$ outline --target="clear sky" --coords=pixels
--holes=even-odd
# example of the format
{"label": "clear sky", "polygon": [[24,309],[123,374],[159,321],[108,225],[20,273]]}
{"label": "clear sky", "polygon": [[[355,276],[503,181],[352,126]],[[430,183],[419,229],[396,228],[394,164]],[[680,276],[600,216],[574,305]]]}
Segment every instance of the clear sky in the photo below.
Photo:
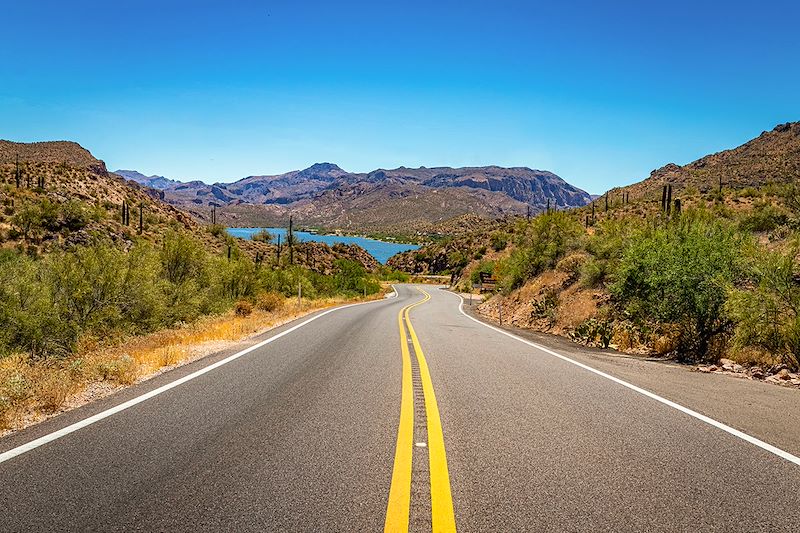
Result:
{"label": "clear sky", "polygon": [[381,167],[496,164],[553,170],[569,182],[595,193],[646,177],[652,169],[669,162],[685,163],[713,151],[733,147],[782,122],[800,120],[800,2],[685,1],[409,2],[189,1],[7,1],[3,8],[0,96],[0,138],[21,141],[64,139],[79,141],[113,169],[124,168],[181,179],[228,181],[254,174],[279,173],[327,160],[355,172]]}

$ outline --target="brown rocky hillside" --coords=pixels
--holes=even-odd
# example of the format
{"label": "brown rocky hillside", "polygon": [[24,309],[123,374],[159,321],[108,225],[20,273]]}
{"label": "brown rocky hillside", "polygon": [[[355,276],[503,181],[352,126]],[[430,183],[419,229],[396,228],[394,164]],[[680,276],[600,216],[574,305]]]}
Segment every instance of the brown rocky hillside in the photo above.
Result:
{"label": "brown rocky hillside", "polygon": [[780,124],[770,131],[766,131],[756,138],[738,147],[709,155],[683,166],[672,163],[653,171],[647,179],[629,186],[611,189],[608,195],[613,198],[619,197],[623,191],[628,192],[630,200],[660,198],[663,185],[672,183],[674,194],[687,190],[695,190],[702,193],[718,190],[721,182],[723,188],[740,189],[750,187],[758,187],[771,183],[783,183],[800,179],[800,122]]}
{"label": "brown rocky hillside", "polygon": [[[36,254],[89,243],[96,239],[107,239],[129,249],[139,238],[157,243],[169,230],[187,233],[204,243],[208,249],[225,253],[228,237],[218,232],[214,234],[184,211],[163,201],[159,191],[144,187],[107,171],[105,164],[77,143],[63,141],[28,143],[0,142],[0,248],[13,248]],[[353,259],[373,271],[377,266],[377,261],[358,246],[346,246],[333,249],[323,244],[298,244],[296,263],[309,266],[320,272],[331,272],[335,259]],[[276,246],[267,243],[236,239],[236,245],[253,258],[258,254],[268,262],[278,255]],[[123,202],[129,207],[129,224],[123,224],[122,214]],[[140,206],[142,230],[139,234]]]}

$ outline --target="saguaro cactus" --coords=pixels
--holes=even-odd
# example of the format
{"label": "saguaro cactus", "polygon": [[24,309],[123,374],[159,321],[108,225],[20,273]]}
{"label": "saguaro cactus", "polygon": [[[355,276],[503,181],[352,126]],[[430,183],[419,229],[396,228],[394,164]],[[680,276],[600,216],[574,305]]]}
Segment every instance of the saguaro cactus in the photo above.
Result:
{"label": "saguaro cactus", "polygon": [[22,176],[21,171],[19,164],[19,157],[17,153],[16,160],[15,174],[16,188],[20,189],[21,185],[21,180]]}
{"label": "saguaro cactus", "polygon": [[667,189],[667,193],[666,210],[667,215],[669,215],[671,211],[672,197],[672,186],[673,185],[669,184]]}
{"label": "saguaro cactus", "polygon": [[294,243],[293,228],[293,217],[294,216],[290,215],[289,225],[287,237],[287,242],[289,249],[289,264],[293,266],[293,247]]}

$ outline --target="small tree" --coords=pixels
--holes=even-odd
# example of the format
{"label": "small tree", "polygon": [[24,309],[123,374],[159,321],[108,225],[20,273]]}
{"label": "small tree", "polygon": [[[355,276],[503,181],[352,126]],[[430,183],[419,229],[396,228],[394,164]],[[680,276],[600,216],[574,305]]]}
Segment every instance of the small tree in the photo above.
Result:
{"label": "small tree", "polygon": [[707,357],[710,343],[714,337],[732,330],[733,322],[725,310],[727,295],[734,283],[741,280],[746,270],[742,251],[748,243],[745,237],[735,232],[731,226],[720,223],[696,220],[689,223],[674,223],[664,228],[650,229],[633,240],[624,253],[611,292],[630,314],[639,319],[674,324],[678,327],[678,357],[687,360]]}
{"label": "small tree", "polygon": [[796,243],[785,252],[760,253],[756,259],[752,279],[755,289],[733,291],[726,309],[737,324],[733,342],[740,348],[753,347],[781,357],[785,363],[797,370],[800,366],[800,285],[796,282],[798,271],[795,258],[800,251],[800,247]]}
{"label": "small tree", "polygon": [[267,243],[271,243],[274,237],[266,229],[262,229],[252,234],[250,238],[254,241]]}

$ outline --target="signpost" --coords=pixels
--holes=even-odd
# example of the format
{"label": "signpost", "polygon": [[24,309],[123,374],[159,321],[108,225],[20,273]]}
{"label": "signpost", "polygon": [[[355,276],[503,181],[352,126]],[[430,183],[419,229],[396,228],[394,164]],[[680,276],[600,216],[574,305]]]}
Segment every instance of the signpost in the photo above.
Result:
{"label": "signpost", "polygon": [[495,278],[491,276],[491,274],[484,272],[480,272],[480,283],[479,288],[481,292],[491,292],[497,289],[497,282]]}

